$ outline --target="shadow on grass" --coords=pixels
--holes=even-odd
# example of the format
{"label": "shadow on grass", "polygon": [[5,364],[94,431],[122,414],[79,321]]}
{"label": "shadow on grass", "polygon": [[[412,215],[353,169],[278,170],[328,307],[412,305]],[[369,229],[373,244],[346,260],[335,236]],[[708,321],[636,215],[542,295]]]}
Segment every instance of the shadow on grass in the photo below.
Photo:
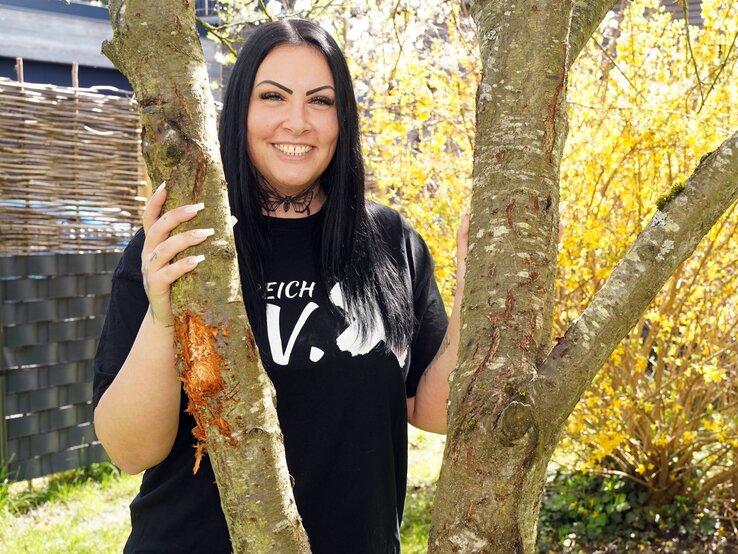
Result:
{"label": "shadow on grass", "polygon": [[[111,479],[119,477],[120,472],[111,462],[101,462],[73,470],[62,472],[46,478],[30,481],[11,483],[6,469],[0,472],[0,510],[5,510],[16,515],[21,515],[44,503],[55,500],[62,500],[67,497],[81,485],[92,482],[105,483]],[[40,486],[35,482],[40,481]]]}

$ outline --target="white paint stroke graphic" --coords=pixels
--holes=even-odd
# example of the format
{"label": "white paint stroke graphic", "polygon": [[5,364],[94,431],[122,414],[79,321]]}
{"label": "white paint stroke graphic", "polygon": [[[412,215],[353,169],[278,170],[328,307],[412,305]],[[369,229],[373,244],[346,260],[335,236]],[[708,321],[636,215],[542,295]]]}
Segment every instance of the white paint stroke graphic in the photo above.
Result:
{"label": "white paint stroke graphic", "polygon": [[[367,354],[378,345],[380,341],[386,341],[386,332],[379,311],[375,308],[368,334],[362,341],[359,332],[359,326],[355,318],[351,321],[348,328],[338,336],[336,342],[339,349],[344,352],[349,352],[352,356],[363,355]],[[345,305],[340,286],[337,282],[331,290],[329,294],[329,298],[334,305],[345,310]],[[407,348],[401,351],[397,351],[393,349],[393,353],[397,359],[400,366],[404,366],[407,353]]]}
{"label": "white paint stroke graphic", "polygon": [[299,333],[305,324],[312,312],[318,308],[317,304],[313,302],[309,302],[303,310],[290,336],[289,340],[285,349],[282,348],[282,341],[279,320],[281,308],[279,306],[267,303],[266,307],[267,329],[269,344],[274,362],[279,365],[286,366],[289,362],[291,353]]}
{"label": "white paint stroke graphic", "polygon": [[318,362],[323,356],[324,355],[324,351],[318,348],[313,346],[310,351],[309,357],[312,362]]}

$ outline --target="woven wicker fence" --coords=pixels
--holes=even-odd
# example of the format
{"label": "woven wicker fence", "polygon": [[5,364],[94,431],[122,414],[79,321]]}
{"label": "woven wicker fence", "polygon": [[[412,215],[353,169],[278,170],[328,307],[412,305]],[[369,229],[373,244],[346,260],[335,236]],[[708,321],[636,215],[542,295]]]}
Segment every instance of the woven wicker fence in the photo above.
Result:
{"label": "woven wicker fence", "polygon": [[106,456],[95,436],[91,422],[92,360],[106,310],[112,274],[122,248],[139,226],[148,191],[140,150],[140,120],[129,95],[105,95],[98,90],[31,84],[0,79],[0,348],[0,469],[7,468],[11,479],[29,479],[103,460]]}
{"label": "woven wicker fence", "polygon": [[29,254],[35,252],[71,252],[109,250],[123,246],[140,223],[146,194],[146,183],[140,155],[140,120],[128,97],[101,94],[98,90],[23,83],[0,78],[0,221],[0,254]]}

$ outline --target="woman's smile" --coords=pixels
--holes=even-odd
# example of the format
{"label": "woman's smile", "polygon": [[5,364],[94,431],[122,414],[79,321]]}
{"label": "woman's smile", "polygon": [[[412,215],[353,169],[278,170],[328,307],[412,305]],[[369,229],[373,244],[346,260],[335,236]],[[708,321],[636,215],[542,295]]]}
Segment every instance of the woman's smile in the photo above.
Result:
{"label": "woman's smile", "polygon": [[274,144],[273,146],[280,152],[292,158],[297,158],[301,159],[305,157],[313,148],[312,146],[302,145],[280,144]]}

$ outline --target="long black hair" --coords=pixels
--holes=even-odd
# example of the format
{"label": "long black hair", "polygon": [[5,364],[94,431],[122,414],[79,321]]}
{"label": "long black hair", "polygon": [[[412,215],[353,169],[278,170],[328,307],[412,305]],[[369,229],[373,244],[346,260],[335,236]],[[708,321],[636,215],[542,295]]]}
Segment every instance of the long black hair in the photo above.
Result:
{"label": "long black hair", "polygon": [[340,283],[348,321],[356,320],[361,337],[366,337],[377,316],[385,326],[385,347],[400,352],[407,348],[413,325],[412,301],[404,287],[395,262],[389,253],[377,225],[367,211],[364,195],[364,172],[360,143],[357,105],[347,63],[335,40],[317,24],[302,19],[284,19],[255,27],[241,49],[226,88],[220,120],[219,138],[231,209],[238,221],[239,231],[235,235],[244,290],[252,292],[244,294],[249,317],[264,317],[264,300],[260,291],[264,290],[263,260],[271,253],[267,230],[257,192],[257,175],[248,155],[246,133],[248,109],[257,70],[270,51],[280,45],[311,46],[322,54],[329,65],[334,81],[339,131],[335,154],[321,177],[321,182],[326,198],[319,242],[321,281],[327,292],[336,283]]}

